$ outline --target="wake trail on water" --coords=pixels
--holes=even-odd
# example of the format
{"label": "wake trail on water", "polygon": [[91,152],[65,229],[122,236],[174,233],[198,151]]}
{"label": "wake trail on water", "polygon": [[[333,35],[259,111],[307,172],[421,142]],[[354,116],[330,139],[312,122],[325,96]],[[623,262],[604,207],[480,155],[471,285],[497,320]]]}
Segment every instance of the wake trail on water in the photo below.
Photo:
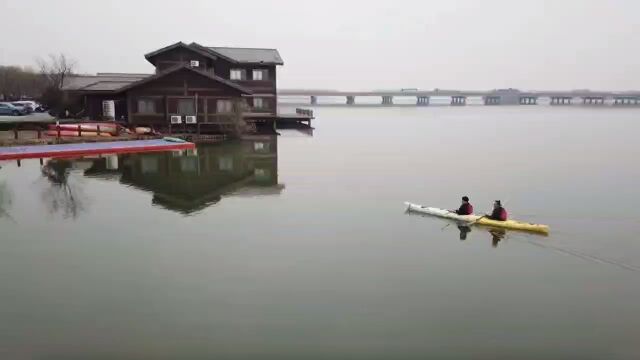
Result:
{"label": "wake trail on water", "polygon": [[532,245],[543,248],[555,251],[560,253],[569,255],[577,257],[585,260],[594,262],[602,264],[607,264],[619,267],[626,270],[640,272],[640,267],[632,265],[627,264],[619,261],[606,259],[604,258],[588,254],[573,250],[549,245],[540,243],[530,239],[524,238],[520,239],[513,236],[509,236],[509,238],[517,240],[521,240]]}

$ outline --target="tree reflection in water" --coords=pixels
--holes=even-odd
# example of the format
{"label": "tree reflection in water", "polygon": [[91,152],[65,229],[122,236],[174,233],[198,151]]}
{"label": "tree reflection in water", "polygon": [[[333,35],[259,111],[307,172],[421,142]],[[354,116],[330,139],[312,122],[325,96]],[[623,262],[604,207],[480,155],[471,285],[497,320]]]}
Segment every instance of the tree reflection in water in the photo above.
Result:
{"label": "tree reflection in water", "polygon": [[47,181],[49,186],[45,187],[42,193],[42,199],[51,214],[59,213],[66,218],[77,218],[81,213],[87,209],[87,199],[81,183],[71,176],[72,165],[72,161],[66,160],[49,160],[41,169],[42,175]]}
{"label": "tree reflection in water", "polygon": [[5,182],[0,182],[0,218],[7,218],[13,220],[8,210],[11,204],[12,198],[10,190]]}

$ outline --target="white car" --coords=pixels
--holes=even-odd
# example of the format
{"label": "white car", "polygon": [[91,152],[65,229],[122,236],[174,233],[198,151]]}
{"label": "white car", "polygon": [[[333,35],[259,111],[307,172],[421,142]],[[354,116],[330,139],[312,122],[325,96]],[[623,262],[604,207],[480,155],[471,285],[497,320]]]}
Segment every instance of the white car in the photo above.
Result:
{"label": "white car", "polygon": [[42,108],[40,104],[39,104],[35,101],[28,100],[24,100],[22,101],[16,101],[12,103],[15,104],[19,104],[28,107],[30,107],[32,112],[41,112],[42,110]]}

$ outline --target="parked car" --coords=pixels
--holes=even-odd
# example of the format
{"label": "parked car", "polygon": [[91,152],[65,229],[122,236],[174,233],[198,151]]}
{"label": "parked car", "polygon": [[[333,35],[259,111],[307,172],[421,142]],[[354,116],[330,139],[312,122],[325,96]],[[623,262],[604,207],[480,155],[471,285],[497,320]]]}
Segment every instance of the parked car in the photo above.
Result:
{"label": "parked car", "polygon": [[32,112],[41,112],[44,110],[43,109],[42,105],[32,100],[20,100],[22,101],[17,101],[13,102],[14,106],[16,104],[23,104],[31,108]]}
{"label": "parked car", "polygon": [[11,104],[15,107],[21,110],[26,114],[29,114],[33,112],[34,110],[31,105],[26,104],[19,102],[12,102]]}
{"label": "parked car", "polygon": [[10,103],[0,103],[0,115],[13,115],[11,116],[25,115],[26,113],[24,109],[21,109],[15,106]]}

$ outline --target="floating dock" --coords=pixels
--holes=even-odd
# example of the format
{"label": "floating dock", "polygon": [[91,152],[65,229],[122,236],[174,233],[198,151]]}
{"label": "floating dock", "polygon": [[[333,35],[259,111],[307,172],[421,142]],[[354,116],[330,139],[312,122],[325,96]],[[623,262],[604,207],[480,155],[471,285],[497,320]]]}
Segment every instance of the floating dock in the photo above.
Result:
{"label": "floating dock", "polygon": [[70,157],[100,154],[115,154],[124,153],[147,152],[164,151],[190,149],[195,148],[195,144],[188,142],[179,142],[169,141],[162,139],[157,139],[153,140],[138,140],[106,142],[64,144],[24,146],[4,147],[0,147],[0,160],[40,158]]}

